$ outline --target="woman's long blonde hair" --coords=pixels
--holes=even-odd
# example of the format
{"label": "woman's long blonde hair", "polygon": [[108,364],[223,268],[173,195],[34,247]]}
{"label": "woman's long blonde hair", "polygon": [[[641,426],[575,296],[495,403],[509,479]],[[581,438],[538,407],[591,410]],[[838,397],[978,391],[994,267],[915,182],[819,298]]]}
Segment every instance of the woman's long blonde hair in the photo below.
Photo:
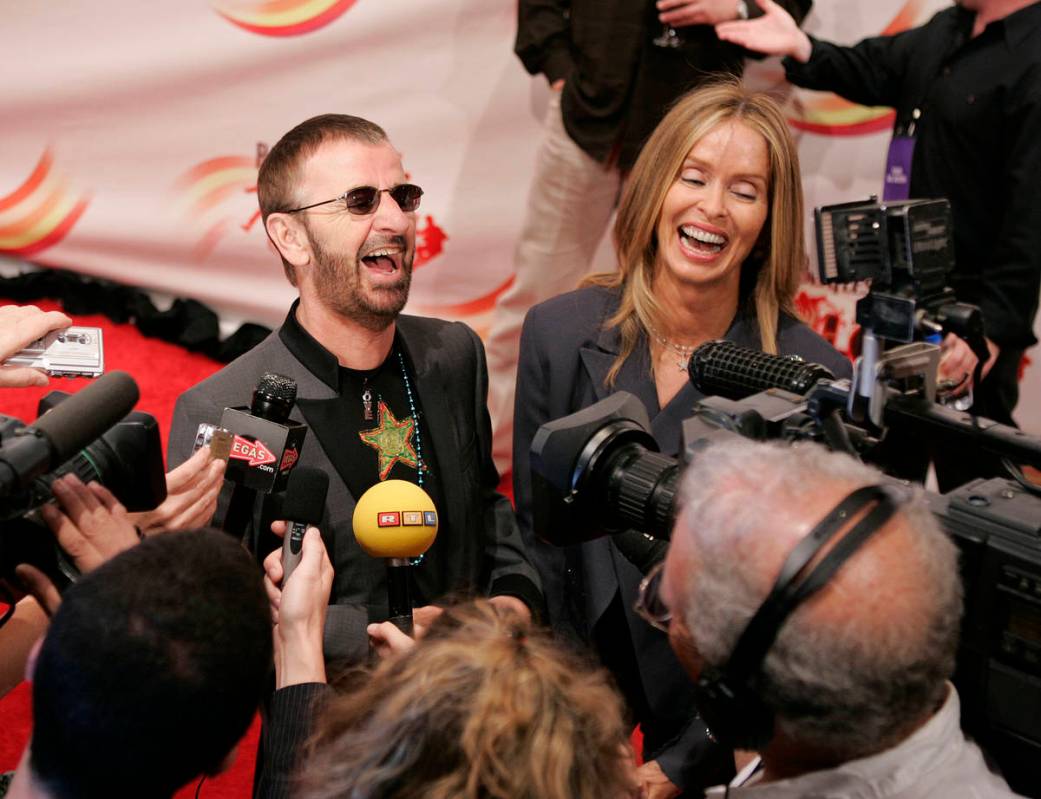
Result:
{"label": "woman's long blonde hair", "polygon": [[589,276],[585,283],[621,289],[620,307],[606,324],[620,329],[621,350],[607,377],[612,385],[624,361],[632,354],[642,334],[651,329],[664,329],[661,307],[652,290],[658,247],[656,229],[666,195],[674,183],[691,148],[719,124],[736,119],[763,135],[769,152],[770,176],[767,219],[757,244],[742,266],[740,303],[757,319],[763,352],[777,353],[777,320],[780,310],[794,314],[793,300],[806,258],[803,239],[803,196],[797,151],[780,106],[767,94],[751,92],[735,80],[706,85],[681,97],[653,132],[635,164],[620,201],[613,235],[619,264],[618,271]]}
{"label": "woman's long blonde hair", "polygon": [[333,701],[321,718],[310,753],[301,770],[299,799],[613,799],[628,795],[632,786],[621,702],[604,671],[587,664],[515,614],[500,615],[490,603],[482,600],[447,609],[413,651],[383,663],[354,691]]}

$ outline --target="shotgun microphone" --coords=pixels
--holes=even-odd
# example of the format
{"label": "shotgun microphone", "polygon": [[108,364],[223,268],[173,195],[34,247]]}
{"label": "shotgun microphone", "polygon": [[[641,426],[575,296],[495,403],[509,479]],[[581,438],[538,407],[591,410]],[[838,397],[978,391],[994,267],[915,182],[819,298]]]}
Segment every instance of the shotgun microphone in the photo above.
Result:
{"label": "shotgun microphone", "polygon": [[807,363],[797,355],[779,356],[740,346],[725,340],[714,340],[701,345],[692,353],[688,366],[689,377],[694,387],[707,396],[721,396],[735,401],[774,388],[779,388],[803,396],[818,382],[823,379],[834,380],[834,374],[824,366],[814,363]]}

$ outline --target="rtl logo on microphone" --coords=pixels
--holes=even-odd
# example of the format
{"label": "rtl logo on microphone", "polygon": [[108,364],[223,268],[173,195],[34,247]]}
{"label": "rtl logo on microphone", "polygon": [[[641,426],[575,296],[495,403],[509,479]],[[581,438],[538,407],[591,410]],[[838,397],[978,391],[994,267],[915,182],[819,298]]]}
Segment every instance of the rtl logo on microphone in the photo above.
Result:
{"label": "rtl logo on microphone", "polygon": [[436,511],[386,511],[377,513],[377,527],[422,526],[437,527],[438,522]]}

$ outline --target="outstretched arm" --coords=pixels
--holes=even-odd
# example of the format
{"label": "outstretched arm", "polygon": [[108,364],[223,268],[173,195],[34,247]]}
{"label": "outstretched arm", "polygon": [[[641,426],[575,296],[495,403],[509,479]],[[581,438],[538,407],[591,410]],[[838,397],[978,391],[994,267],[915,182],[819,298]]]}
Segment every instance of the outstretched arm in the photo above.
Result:
{"label": "outstretched arm", "polygon": [[731,42],[749,50],[773,56],[788,56],[801,63],[805,63],[809,60],[812,50],[812,44],[807,34],[803,32],[792,15],[780,5],[772,0],[753,0],[762,10],[762,15],[754,19],[722,21],[716,25],[716,33],[721,40]]}

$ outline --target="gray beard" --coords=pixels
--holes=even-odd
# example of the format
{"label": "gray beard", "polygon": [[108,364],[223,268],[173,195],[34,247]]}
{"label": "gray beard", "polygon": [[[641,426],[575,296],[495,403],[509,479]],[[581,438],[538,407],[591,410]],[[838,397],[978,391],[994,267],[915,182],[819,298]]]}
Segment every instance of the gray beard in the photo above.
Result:
{"label": "gray beard", "polygon": [[376,332],[384,330],[393,323],[404,307],[408,299],[414,254],[407,251],[403,237],[393,237],[388,243],[402,246],[404,250],[402,279],[393,287],[364,288],[363,283],[361,258],[356,255],[352,258],[334,258],[307,231],[315,261],[314,283],[319,300],[332,311]]}

